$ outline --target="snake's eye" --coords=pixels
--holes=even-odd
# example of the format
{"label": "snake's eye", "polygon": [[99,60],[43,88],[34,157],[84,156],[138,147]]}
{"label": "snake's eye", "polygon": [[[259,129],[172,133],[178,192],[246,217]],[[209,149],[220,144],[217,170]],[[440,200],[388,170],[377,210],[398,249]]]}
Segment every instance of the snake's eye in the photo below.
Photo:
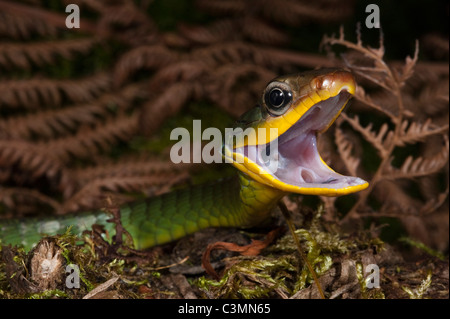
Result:
{"label": "snake's eye", "polygon": [[284,103],[286,98],[284,93],[281,89],[277,88],[273,88],[269,93],[269,103],[270,103],[272,107],[277,108],[281,107]]}
{"label": "snake's eye", "polygon": [[274,83],[268,86],[264,95],[264,101],[267,108],[269,112],[273,115],[278,116],[284,113],[286,109],[292,101],[292,93],[287,86],[280,83]]}

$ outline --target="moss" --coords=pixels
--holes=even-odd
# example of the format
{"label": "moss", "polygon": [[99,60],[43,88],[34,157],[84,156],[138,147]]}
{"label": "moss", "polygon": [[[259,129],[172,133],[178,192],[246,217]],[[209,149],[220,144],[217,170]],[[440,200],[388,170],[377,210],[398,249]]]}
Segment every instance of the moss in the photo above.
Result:
{"label": "moss", "polygon": [[[11,280],[18,275],[24,276],[27,280],[26,282],[30,281],[30,274],[28,262],[33,256],[34,251],[32,250],[27,254],[23,248],[17,247],[12,248],[14,255],[12,261],[15,271],[11,276],[7,277],[6,272],[7,262],[4,260],[0,260],[0,298],[25,298],[36,299],[59,298],[77,299],[82,297],[99,285],[118,275],[122,278],[115,293],[125,298],[138,298],[137,294],[133,292],[134,287],[148,283],[147,276],[140,277],[130,276],[130,279],[126,278],[126,272],[136,272],[136,264],[132,262],[128,263],[125,259],[117,258],[110,260],[103,260],[103,257],[99,256],[91,245],[92,243],[72,234],[69,228],[64,234],[45,238],[41,240],[53,241],[58,247],[66,265],[72,264],[78,266],[80,282],[80,288],[73,289],[66,287],[65,282],[61,282],[56,289],[48,289],[35,293],[27,293],[27,288],[30,292],[37,288],[29,289],[25,285],[21,292],[13,290]],[[82,246],[79,242],[83,242]]]}
{"label": "moss", "polygon": [[432,281],[431,279],[432,277],[432,272],[428,271],[427,277],[423,280],[419,287],[415,288],[417,289],[412,289],[408,287],[404,286],[402,288],[408,295],[410,299],[423,299],[425,294],[427,293],[427,291],[431,285]]}
{"label": "moss", "polygon": [[30,299],[44,299],[63,298],[68,298],[69,296],[68,294],[63,291],[56,289],[54,290],[45,290],[42,292],[30,295],[29,298]]}
{"label": "moss", "polygon": [[[302,264],[301,260],[297,254],[296,248],[289,234],[281,239],[273,246],[269,249],[267,249],[270,254],[249,260],[244,257],[236,257],[232,266],[226,270],[223,276],[219,281],[207,279],[204,277],[199,278],[195,283],[198,287],[214,298],[253,298],[270,297],[273,292],[277,289],[279,294],[283,293],[287,295],[291,295],[302,289],[308,287],[313,281],[313,277],[309,271],[307,266]],[[311,233],[304,229],[300,229],[296,232],[304,241],[303,247],[307,249],[307,258],[318,276],[322,275],[331,268],[333,262],[331,256],[323,252],[332,246],[328,240],[323,241],[327,244],[325,250]],[[326,236],[316,238],[322,239]]]}
{"label": "moss", "polygon": [[424,243],[420,242],[408,237],[402,237],[398,240],[412,247],[418,248],[419,249],[430,255],[438,258],[443,261],[446,260],[445,255],[440,252],[433,249],[425,245]]}
{"label": "moss", "polygon": [[[313,276],[297,254],[297,248],[291,235],[289,234],[280,239],[273,245],[266,249],[267,255],[249,260],[243,257],[237,257],[233,259],[235,263],[225,271],[223,277],[218,281],[201,277],[194,283],[210,297],[219,298],[258,298],[271,296],[276,289],[278,294],[292,295],[312,284]],[[321,207],[315,215],[308,230],[301,228],[296,230],[296,234],[301,238],[303,248],[307,251],[306,257],[319,277],[330,269],[333,263],[332,254],[343,254],[356,247],[355,243],[349,240],[341,239],[338,233],[331,233],[322,230],[320,226],[320,216],[322,211]]]}
{"label": "moss", "polygon": [[[292,296],[298,292],[313,285],[314,280],[307,266],[303,262],[298,254],[296,245],[290,233],[286,234],[275,243],[264,250],[264,255],[250,260],[246,257],[234,257],[228,261],[233,263],[224,272],[221,280],[214,280],[201,277],[193,283],[201,289],[210,298],[250,298],[273,297],[277,294],[286,297]],[[352,258],[348,255],[371,247],[378,252],[382,250],[384,243],[378,238],[373,238],[367,233],[363,233],[357,238],[346,237],[336,225],[329,225],[325,231],[321,217],[323,209],[320,205],[309,224],[297,229],[295,232],[299,238],[306,257],[319,278],[332,268],[335,258]],[[362,298],[373,299],[381,299],[386,297],[381,289],[365,289],[364,277],[360,268],[359,281],[361,286]]]}
{"label": "moss", "polygon": [[362,263],[357,261],[356,266],[356,273],[360,288],[361,294],[361,298],[364,299],[385,299],[385,296],[383,292],[380,288],[370,288],[370,290],[367,286],[367,279],[364,275],[364,268]]}
{"label": "moss", "polygon": [[[306,240],[306,244],[308,251],[306,257],[316,273],[317,276],[321,276],[327,271],[329,270],[332,264],[332,258],[328,255],[322,253],[322,249],[317,240],[307,231],[303,229],[300,229],[295,232]],[[299,277],[295,285],[294,292],[298,291],[305,288],[314,281],[313,277],[306,264],[303,267]]]}
{"label": "moss", "polygon": [[193,283],[208,294],[210,297],[219,298],[245,298],[245,299],[266,297],[276,289],[280,289],[284,291],[290,291],[286,284],[286,279],[292,276],[296,269],[296,259],[292,256],[284,256],[280,258],[268,257],[263,257],[248,259],[248,257],[237,257],[234,264],[228,269],[219,281],[208,279],[202,276]]}
{"label": "moss", "polygon": [[[308,226],[308,230],[300,228],[295,232],[300,235],[308,246],[308,254],[312,254],[320,255],[319,251],[327,253],[333,253],[344,254],[357,247],[358,243],[352,239],[344,238],[340,230],[335,227],[330,227],[330,231],[325,231],[322,224],[321,217],[324,210],[323,206],[320,205],[313,216],[312,220]],[[295,251],[297,248],[291,236],[285,236],[273,246],[273,249],[284,251]]]}

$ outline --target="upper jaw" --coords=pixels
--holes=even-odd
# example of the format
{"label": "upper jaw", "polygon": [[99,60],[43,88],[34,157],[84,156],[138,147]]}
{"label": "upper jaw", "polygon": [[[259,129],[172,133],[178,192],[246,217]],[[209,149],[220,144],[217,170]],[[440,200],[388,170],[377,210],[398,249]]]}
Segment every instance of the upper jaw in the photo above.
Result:
{"label": "upper jaw", "polygon": [[321,158],[317,148],[317,133],[325,131],[334,121],[340,113],[351,96],[344,88],[339,94],[318,103],[313,106],[293,125],[276,139],[269,143],[265,144],[243,146],[234,150],[235,153],[243,155],[247,160],[246,169],[255,175],[259,181],[289,192],[330,196],[342,195],[362,190],[368,186],[367,182],[358,177],[346,176],[334,172]]}

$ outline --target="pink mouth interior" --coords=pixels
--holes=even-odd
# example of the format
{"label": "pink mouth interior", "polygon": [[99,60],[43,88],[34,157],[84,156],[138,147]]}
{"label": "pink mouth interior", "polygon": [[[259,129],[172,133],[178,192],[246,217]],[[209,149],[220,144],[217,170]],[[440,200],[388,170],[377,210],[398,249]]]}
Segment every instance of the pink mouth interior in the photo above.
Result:
{"label": "pink mouth interior", "polygon": [[317,148],[317,133],[327,128],[341,110],[342,107],[350,97],[349,92],[343,91],[338,95],[320,102],[315,105],[304,114],[301,119],[290,128],[277,139],[277,143],[253,146],[246,146],[237,151],[242,151],[246,156],[279,180],[287,184],[310,188],[322,187],[338,189],[363,184],[366,182],[358,177],[345,176],[337,173],[330,169],[322,160]]}

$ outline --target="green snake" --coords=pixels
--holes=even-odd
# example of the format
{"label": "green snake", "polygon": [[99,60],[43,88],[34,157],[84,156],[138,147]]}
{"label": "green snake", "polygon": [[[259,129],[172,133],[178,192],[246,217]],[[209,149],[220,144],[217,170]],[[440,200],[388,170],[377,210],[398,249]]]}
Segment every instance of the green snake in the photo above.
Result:
{"label": "green snake", "polygon": [[[135,249],[143,249],[170,242],[208,227],[237,227],[244,228],[257,226],[268,220],[271,210],[284,195],[291,193],[331,196],[340,196],[365,189],[369,184],[361,178],[341,175],[335,172],[322,160],[317,148],[317,135],[326,130],[334,122],[356,90],[355,80],[350,72],[340,69],[323,69],[275,78],[266,87],[257,106],[242,115],[235,124],[232,136],[225,139],[222,149],[223,158],[239,170],[237,176],[212,183],[190,187],[121,206],[120,211],[120,223],[131,236]],[[2,244],[22,245],[28,250],[44,236],[64,233],[69,225],[73,234],[79,234],[96,224],[104,226],[104,236],[114,236],[115,224],[110,222],[111,214],[104,211],[93,211],[44,219],[34,218],[0,220],[0,239]],[[270,128],[276,128],[276,134],[268,134]],[[259,129],[266,129],[261,135]]]}

